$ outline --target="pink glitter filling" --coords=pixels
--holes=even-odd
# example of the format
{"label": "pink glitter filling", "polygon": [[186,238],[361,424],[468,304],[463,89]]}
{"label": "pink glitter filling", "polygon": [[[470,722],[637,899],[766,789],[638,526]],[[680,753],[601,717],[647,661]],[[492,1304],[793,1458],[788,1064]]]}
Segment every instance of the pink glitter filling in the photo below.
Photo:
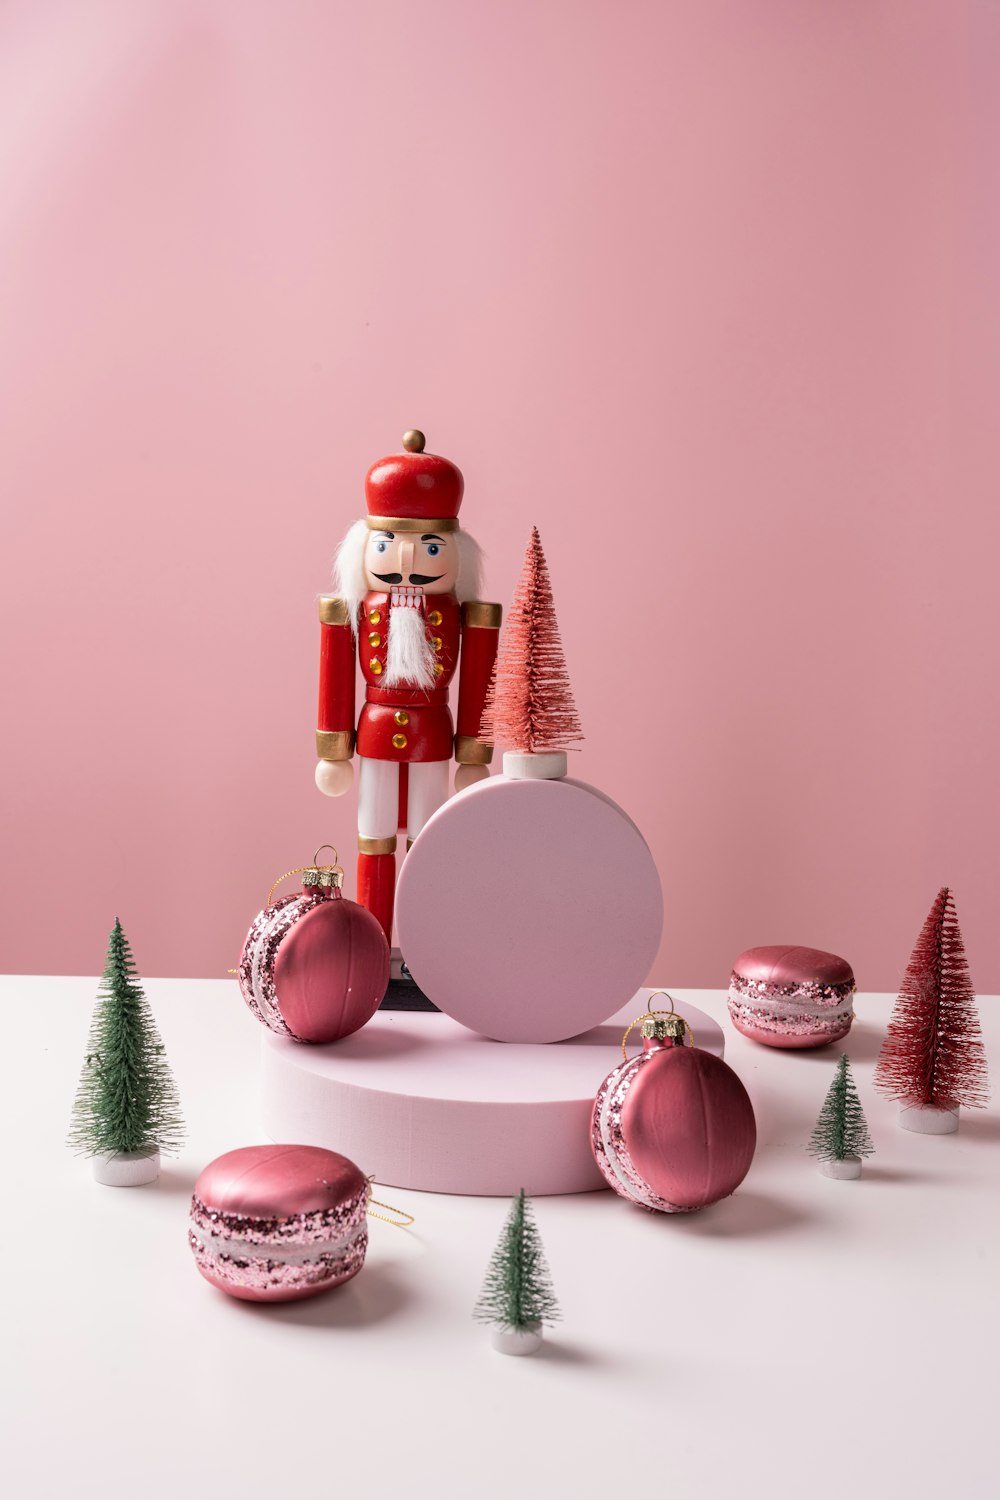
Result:
{"label": "pink glitter filling", "polygon": [[[257,915],[248,934],[239,963],[238,980],[241,993],[248,1006],[257,1019],[276,1033],[300,1040],[283,1019],[275,994],[274,967],[279,946],[300,919],[326,898],[322,894],[301,892],[283,897]],[[265,943],[258,971],[260,994],[254,988],[254,955],[260,939]]]}
{"label": "pink glitter filling", "polygon": [[792,985],[779,985],[764,980],[747,978],[733,971],[730,984],[730,995],[751,1000],[789,1000],[806,1002],[824,1007],[836,1007],[851,999],[855,989],[853,980],[833,985],[822,985],[816,982],[808,981]]}
{"label": "pink glitter filling", "polygon": [[252,1255],[260,1247],[274,1247],[317,1244],[342,1236],[362,1223],[366,1217],[368,1191],[367,1186],[362,1194],[336,1207],[285,1217],[262,1218],[228,1214],[209,1208],[194,1196],[191,1205],[191,1221],[194,1231],[233,1241],[234,1253],[242,1246]]}
{"label": "pink glitter filling", "polygon": [[740,1005],[730,998],[729,1011],[735,1024],[778,1035],[808,1036],[833,1041],[838,1040],[849,1032],[853,1018],[853,1010],[833,1017],[819,1017],[811,1013],[793,1017],[777,1017],[767,1011],[747,1005]]}
{"label": "pink glitter filling", "polygon": [[[626,1097],[640,1070],[652,1054],[644,1053],[622,1063],[605,1079],[597,1093],[592,1118],[592,1146],[596,1162],[602,1174],[616,1193],[647,1209],[666,1213],[691,1212],[690,1208],[673,1204],[656,1194],[642,1178],[632,1162],[622,1127],[622,1111]],[[615,1172],[612,1157],[619,1170]]]}
{"label": "pink glitter filling", "polygon": [[199,1269],[210,1281],[239,1290],[251,1290],[259,1293],[275,1291],[292,1292],[308,1289],[319,1291],[339,1284],[357,1274],[364,1262],[368,1239],[364,1232],[343,1252],[328,1254],[318,1250],[315,1257],[307,1262],[288,1264],[261,1256],[248,1255],[242,1256],[211,1253],[192,1228],[187,1235]]}

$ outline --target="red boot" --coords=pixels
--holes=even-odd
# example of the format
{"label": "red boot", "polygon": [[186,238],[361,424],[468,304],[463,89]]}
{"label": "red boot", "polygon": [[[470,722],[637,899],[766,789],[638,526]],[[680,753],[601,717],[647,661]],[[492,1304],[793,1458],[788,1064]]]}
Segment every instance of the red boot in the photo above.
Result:
{"label": "red boot", "polygon": [[377,852],[369,852],[363,849],[359,852],[357,870],[357,901],[377,918],[391,947],[392,935],[396,866],[395,849],[396,839],[391,840],[365,841],[383,846],[391,843],[392,849],[381,849]]}

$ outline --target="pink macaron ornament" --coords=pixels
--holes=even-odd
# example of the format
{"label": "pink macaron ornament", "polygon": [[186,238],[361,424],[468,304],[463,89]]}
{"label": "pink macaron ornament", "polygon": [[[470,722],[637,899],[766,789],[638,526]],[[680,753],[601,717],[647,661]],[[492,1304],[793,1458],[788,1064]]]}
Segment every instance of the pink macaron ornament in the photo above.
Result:
{"label": "pink macaron ornament", "polygon": [[[631,1024],[622,1042],[624,1061],[607,1076],[597,1093],[591,1119],[591,1145],[597,1166],[616,1193],[636,1204],[663,1213],[692,1212],[732,1194],[748,1172],[756,1147],[756,1124],[751,1101],[739,1077],[722,1059],[685,1041],[686,1021],[672,1011],[650,1011]],[[626,1048],[629,1034],[637,1024],[641,1029],[644,1051],[629,1059]]]}
{"label": "pink macaron ornament", "polygon": [[802,946],[776,945],[748,949],[735,961],[729,987],[729,1012],[735,1028],[750,1039],[772,1047],[795,1049],[818,1047],[841,1040],[849,1031],[854,1017],[853,998],[856,987],[851,964],[837,955]]}
{"label": "pink macaron ornament", "polygon": [[270,902],[279,880],[272,887],[264,908],[255,918],[246,937],[237,972],[241,993],[253,1015],[273,1032],[299,1041],[322,1044],[334,1042],[357,1031],[373,1017],[385,993],[389,978],[390,950],[380,923],[362,906],[341,896],[343,872],[339,865],[317,865],[318,850],[312,865],[287,873],[303,875],[302,891]]}
{"label": "pink macaron ornament", "polygon": [[[371,1181],[352,1161],[335,1152],[311,1146],[277,1144],[239,1148],[216,1158],[197,1179],[191,1203],[188,1239],[199,1273],[215,1287],[238,1299],[260,1302],[279,1302],[305,1299],[340,1285],[356,1276],[363,1266],[368,1242],[367,1222],[371,1200]],[[404,1227],[413,1217],[395,1210],[400,1216],[388,1221]]]}

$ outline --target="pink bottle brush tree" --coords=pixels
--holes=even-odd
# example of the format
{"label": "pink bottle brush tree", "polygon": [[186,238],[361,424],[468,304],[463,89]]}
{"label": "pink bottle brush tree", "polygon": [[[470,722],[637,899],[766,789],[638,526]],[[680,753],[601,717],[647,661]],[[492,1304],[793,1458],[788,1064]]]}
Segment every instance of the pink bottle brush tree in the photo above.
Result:
{"label": "pink bottle brush tree", "polygon": [[910,959],[876,1067],[874,1085],[885,1096],[899,1101],[899,1125],[921,1133],[949,1134],[958,1128],[959,1107],[983,1107],[988,1101],[988,1074],[975,998],[952,894],[947,886],[940,891],[925,922]]}
{"label": "pink bottle brush tree", "polygon": [[550,575],[537,528],[533,526],[516,590],[507,618],[481,721],[481,740],[511,747],[504,759],[504,774],[520,777],[551,778],[566,775],[566,749],[584,738],[565,661],[553,598]]}

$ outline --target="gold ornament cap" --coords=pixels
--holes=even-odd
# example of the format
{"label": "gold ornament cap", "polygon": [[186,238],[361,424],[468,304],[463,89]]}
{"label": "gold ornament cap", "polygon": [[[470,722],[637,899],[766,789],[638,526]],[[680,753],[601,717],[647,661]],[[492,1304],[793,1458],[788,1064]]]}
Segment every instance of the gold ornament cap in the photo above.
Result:
{"label": "gold ornament cap", "polygon": [[342,871],[338,869],[320,868],[309,868],[304,871],[302,884],[306,888],[334,889],[341,890],[344,877]]}
{"label": "gold ornament cap", "polygon": [[663,1040],[669,1038],[675,1039],[680,1038],[683,1045],[685,1022],[678,1016],[673,1015],[659,1016],[650,1015],[644,1018],[641,1023],[640,1031],[643,1038]]}

